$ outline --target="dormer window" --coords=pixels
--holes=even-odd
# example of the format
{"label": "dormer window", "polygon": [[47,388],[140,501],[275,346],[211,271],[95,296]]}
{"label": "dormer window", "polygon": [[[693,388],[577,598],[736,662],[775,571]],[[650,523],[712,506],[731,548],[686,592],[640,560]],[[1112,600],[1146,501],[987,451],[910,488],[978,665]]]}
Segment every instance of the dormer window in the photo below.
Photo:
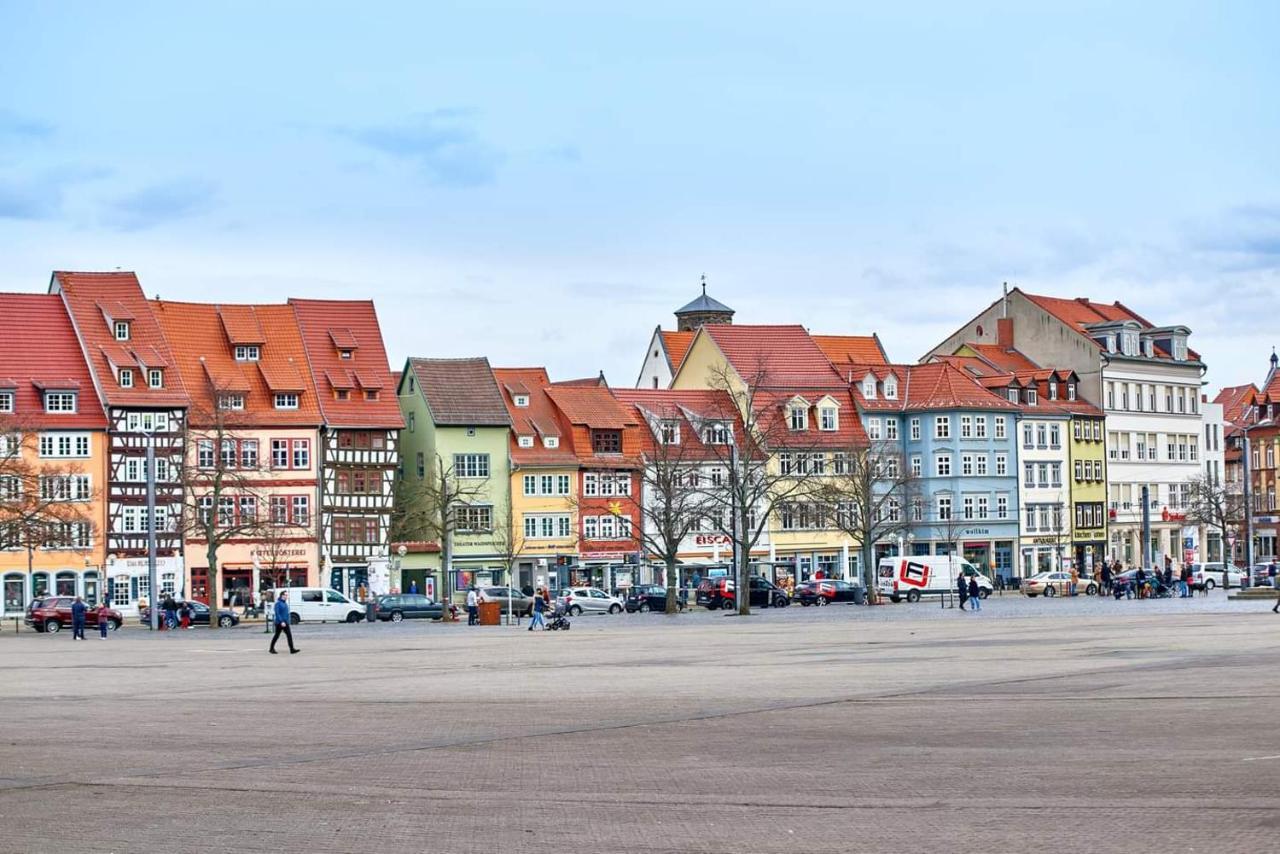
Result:
{"label": "dormer window", "polygon": [[546,449],[555,449],[559,447],[559,437],[553,436],[545,436],[543,439],[543,444]]}
{"label": "dormer window", "polygon": [[294,410],[298,409],[299,403],[299,395],[296,393],[278,393],[274,395],[274,407],[278,410]]}
{"label": "dormer window", "polygon": [[1073,382],[1069,382],[1067,385],[1067,398],[1070,402],[1076,400],[1076,384]]}
{"label": "dormer window", "polygon": [[349,390],[345,389],[335,389],[335,395],[337,400],[349,400]]}
{"label": "dormer window", "polygon": [[256,362],[260,360],[260,347],[257,345],[237,345],[234,352],[235,360],[242,362]]}
{"label": "dormer window", "polygon": [[729,444],[729,434],[727,425],[722,422],[714,422],[706,427],[704,433],[704,443],[711,445],[725,445]]}
{"label": "dormer window", "polygon": [[1007,397],[1010,402],[1015,403],[1019,403],[1019,390],[1016,388],[1010,388],[1007,392]]}
{"label": "dormer window", "polygon": [[1033,406],[1037,405],[1037,393],[1035,388],[1028,388],[1026,391],[1026,402],[1028,406]]}
{"label": "dormer window", "polygon": [[895,378],[890,377],[885,380],[883,385],[884,393],[884,397],[887,399],[893,400],[897,399],[897,383]]}
{"label": "dormer window", "polygon": [[379,391],[375,389],[366,389],[364,392],[364,399],[367,401],[377,401],[379,397]]}
{"label": "dormer window", "polygon": [[864,398],[869,399],[876,399],[876,384],[874,376],[868,376],[863,380],[862,391]]}
{"label": "dormer window", "polygon": [[148,370],[148,385],[152,388],[163,388],[163,372],[161,369],[153,368]]}
{"label": "dormer window", "polygon": [[119,385],[123,388],[133,388],[133,373],[132,369],[126,368],[120,368],[118,371],[118,379]]}
{"label": "dormer window", "polygon": [[0,413],[13,413],[15,404],[15,392],[10,390],[0,391]]}
{"label": "dormer window", "polygon": [[115,340],[122,341],[128,341],[130,338],[130,322],[122,320],[116,320],[113,325],[113,331]]}
{"label": "dormer window", "polygon": [[676,445],[680,444],[680,426],[678,421],[668,420],[660,423],[660,440],[662,445]]}
{"label": "dormer window", "polygon": [[1116,340],[1115,336],[1110,334],[1105,336],[1105,349],[1110,353],[1116,353]]}
{"label": "dormer window", "polygon": [[534,445],[534,437],[529,435],[522,435],[518,437],[518,446],[521,448],[532,448]]}
{"label": "dormer window", "polygon": [[77,409],[77,392],[46,391],[44,395],[45,413],[75,413]]}
{"label": "dormer window", "polygon": [[529,395],[518,394],[513,397],[514,406],[521,408],[525,408],[529,406]]}
{"label": "dormer window", "polygon": [[242,411],[245,407],[245,395],[238,393],[223,393],[218,395],[217,402],[217,409],[225,411]]}
{"label": "dormer window", "polygon": [[819,429],[822,431],[830,432],[838,430],[838,410],[834,407],[822,407],[819,411],[820,418]]}
{"label": "dormer window", "polygon": [[1142,341],[1144,355],[1149,358],[1154,358],[1154,340],[1150,338],[1147,338]]}
{"label": "dormer window", "polygon": [[1132,356],[1138,354],[1138,333],[1130,331],[1121,332],[1120,345],[1122,354]]}
{"label": "dormer window", "polygon": [[353,358],[353,351],[349,349],[339,349],[339,355],[340,359],[349,360]]}
{"label": "dormer window", "polygon": [[596,429],[591,431],[593,453],[617,454],[622,452],[622,434],[620,430],[608,429]]}
{"label": "dormer window", "polygon": [[803,431],[807,430],[807,408],[802,406],[792,406],[789,412],[789,423],[791,431]]}
{"label": "dormer window", "polygon": [[1058,382],[1051,380],[1048,385],[1049,400],[1058,400]]}
{"label": "dormer window", "polygon": [[1172,358],[1178,361],[1186,361],[1188,357],[1188,348],[1186,338],[1179,336],[1172,338]]}

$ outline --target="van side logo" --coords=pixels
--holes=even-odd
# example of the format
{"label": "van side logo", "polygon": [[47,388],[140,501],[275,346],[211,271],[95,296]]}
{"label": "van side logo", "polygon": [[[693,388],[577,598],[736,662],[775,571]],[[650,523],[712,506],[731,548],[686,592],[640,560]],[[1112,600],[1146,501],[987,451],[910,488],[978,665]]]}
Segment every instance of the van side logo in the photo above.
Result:
{"label": "van side logo", "polygon": [[928,582],[930,570],[926,564],[910,561],[903,561],[900,573],[900,582],[908,586],[924,588],[928,586]]}

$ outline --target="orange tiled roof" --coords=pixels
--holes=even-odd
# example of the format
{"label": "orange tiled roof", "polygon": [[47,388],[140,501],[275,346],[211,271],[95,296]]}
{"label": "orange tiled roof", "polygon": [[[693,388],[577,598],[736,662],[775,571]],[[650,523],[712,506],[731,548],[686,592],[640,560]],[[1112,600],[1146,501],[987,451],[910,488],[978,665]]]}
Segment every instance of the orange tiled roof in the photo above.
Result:
{"label": "orange tiled roof", "polygon": [[1015,349],[1007,349],[995,344],[970,342],[965,345],[996,367],[1010,371],[1038,370],[1039,366],[1024,354]]}
{"label": "orange tiled roof", "polygon": [[228,340],[233,345],[260,345],[266,342],[265,334],[256,314],[255,307],[251,305],[228,305],[219,307],[218,313]]}
{"label": "orange tiled roof", "polygon": [[[24,424],[28,418],[42,426],[105,429],[107,422],[102,404],[97,395],[83,352],[61,298],[56,295],[20,293],[0,293],[0,313],[6,320],[5,334],[0,336],[0,388],[14,392],[13,418]],[[60,386],[78,388],[77,412],[46,416],[40,390],[42,385],[49,388]]]}
{"label": "orange tiled roof", "polygon": [[[289,303],[296,317],[307,359],[307,365],[318,394],[325,423],[333,427],[398,429],[405,426],[395,392],[400,378],[390,371],[374,303],[368,300],[320,300],[290,299]],[[334,391],[338,386],[328,387],[329,377],[342,377],[342,382],[350,382],[352,373],[361,390],[349,392],[347,400],[338,400]],[[338,350],[351,349],[351,359],[342,359]],[[374,400],[369,400],[364,390],[375,391]]]}
{"label": "orange tiled roof", "polygon": [[725,458],[724,448],[717,450],[702,443],[698,422],[709,421],[731,422],[739,448],[746,445],[740,417],[731,396],[720,390],[612,389],[616,398],[624,405],[632,408],[642,426],[642,448],[645,453],[654,454],[658,452],[657,438],[654,433],[655,426],[646,422],[675,420],[680,422],[680,446],[677,456],[666,456],[668,460],[713,460]]}
{"label": "orange tiled roof", "polygon": [[547,389],[547,394],[568,423],[598,429],[622,429],[636,426],[640,423],[635,416],[614,397],[609,388],[597,386],[572,386],[554,385]]}
{"label": "orange tiled roof", "polygon": [[[562,430],[557,410],[547,393],[551,383],[544,367],[528,368],[494,368],[493,373],[501,392],[513,425],[510,441],[510,456],[517,466],[576,465],[577,460],[569,430]],[[520,435],[534,437],[533,448],[519,448]],[[514,400],[515,395],[528,395],[529,405],[525,407],[516,407]],[[558,448],[545,448],[544,437],[557,437]]]}
{"label": "orange tiled roof", "polygon": [[[1134,321],[1144,328],[1152,328],[1154,325],[1118,301],[1111,304],[1098,303],[1083,297],[1072,299],[1031,294],[1016,289],[1027,298],[1065,323],[1074,327],[1087,337],[1086,327],[1092,324],[1111,321]],[[1188,357],[1199,360],[1199,354],[1188,347]],[[1167,359],[1169,354],[1158,351]]]}
{"label": "orange tiled roof", "polygon": [[[89,361],[90,368],[107,404],[122,406],[188,406],[189,400],[183,382],[182,372],[165,371],[164,388],[150,388],[144,376],[136,377],[132,387],[122,388],[106,353],[111,352],[123,360],[124,366],[134,361],[140,372],[146,370],[133,351],[154,352],[166,365],[176,364],[167,339],[154,315],[134,272],[78,272],[56,271],[52,274],[50,292],[61,292]],[[129,319],[131,336],[127,342],[117,341],[108,319],[114,310],[118,319]],[[217,318],[212,318],[213,325],[218,327]]]}
{"label": "orange tiled roof", "polygon": [[[796,387],[783,390],[771,390],[757,393],[752,400],[758,411],[757,422],[766,442],[771,442],[776,446],[810,447],[836,449],[867,445],[869,441],[857,412],[856,401],[847,387],[838,391],[827,388],[812,388]],[[809,430],[791,432],[788,421],[788,408],[798,396],[809,404]],[[819,422],[818,405],[826,397],[830,397],[840,404],[836,431],[823,431],[816,428]]]}
{"label": "orange tiled roof", "polygon": [[695,335],[694,331],[660,331],[670,368],[673,374],[678,371],[687,353]]}
{"label": "orange tiled roof", "polygon": [[868,336],[844,335],[812,335],[812,340],[826,355],[831,362],[838,367],[846,363],[861,365],[887,365],[888,359],[876,334]]}
{"label": "orange tiled roof", "polygon": [[1213,401],[1214,403],[1223,405],[1224,421],[1228,424],[1234,425],[1240,423],[1243,419],[1245,408],[1251,404],[1251,398],[1259,393],[1257,386],[1251,383],[1245,385],[1225,387],[1218,392]]}
{"label": "orange tiled roof", "polygon": [[945,361],[913,365],[892,365],[893,369],[898,378],[898,399],[890,400],[879,396],[869,400],[863,397],[859,384],[852,386],[854,397],[861,408],[876,411],[933,410],[966,408],[1016,411],[1019,407],[986,388],[973,377],[958,367]]}
{"label": "orange tiled roof", "polygon": [[[247,426],[312,426],[322,423],[316,390],[305,374],[306,357],[293,311],[288,305],[224,306],[213,304],[154,300],[149,306],[172,344],[176,363],[194,402],[190,418],[194,426],[209,426],[216,410],[215,392],[217,388],[245,393],[245,409],[234,413],[235,420]],[[244,317],[248,308],[261,326],[263,338],[259,363],[237,362],[234,358],[234,346],[221,319],[231,313]],[[299,404],[297,410],[276,410],[273,396],[277,392],[299,392]]]}
{"label": "orange tiled roof", "polygon": [[838,388],[846,384],[826,356],[801,325],[706,325],[698,333],[710,336],[739,376],[750,382],[763,370],[762,387],[786,387],[801,386]]}

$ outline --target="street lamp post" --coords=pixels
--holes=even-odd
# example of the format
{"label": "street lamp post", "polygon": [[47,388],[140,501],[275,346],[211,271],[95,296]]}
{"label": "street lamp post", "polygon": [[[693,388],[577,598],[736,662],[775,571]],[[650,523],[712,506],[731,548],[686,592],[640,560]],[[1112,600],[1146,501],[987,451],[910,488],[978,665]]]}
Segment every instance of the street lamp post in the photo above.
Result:
{"label": "street lamp post", "polygon": [[[155,514],[155,468],[154,433],[142,430],[146,443],[146,457],[145,455],[148,556],[148,580],[151,602],[149,621],[151,630],[156,631],[159,626],[159,604],[157,572]],[[212,613],[216,613],[216,602]]]}

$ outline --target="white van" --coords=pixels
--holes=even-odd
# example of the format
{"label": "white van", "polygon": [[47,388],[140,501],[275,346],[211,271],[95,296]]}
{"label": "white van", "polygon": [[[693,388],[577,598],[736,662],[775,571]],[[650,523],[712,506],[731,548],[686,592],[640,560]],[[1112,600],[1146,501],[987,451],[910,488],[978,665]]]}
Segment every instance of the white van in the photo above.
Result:
{"label": "white van", "polygon": [[962,573],[966,578],[976,578],[980,596],[985,599],[994,589],[990,579],[961,556],[902,556],[882,558],[878,565],[878,591],[895,603],[904,598],[909,602],[916,602],[924,595],[940,595],[956,591],[957,575]]}
{"label": "white van", "polygon": [[348,598],[337,590],[313,587],[272,588],[273,601],[277,601],[281,592],[287,592],[292,624],[303,622],[343,622],[354,623],[364,619],[366,614],[365,606]]}

